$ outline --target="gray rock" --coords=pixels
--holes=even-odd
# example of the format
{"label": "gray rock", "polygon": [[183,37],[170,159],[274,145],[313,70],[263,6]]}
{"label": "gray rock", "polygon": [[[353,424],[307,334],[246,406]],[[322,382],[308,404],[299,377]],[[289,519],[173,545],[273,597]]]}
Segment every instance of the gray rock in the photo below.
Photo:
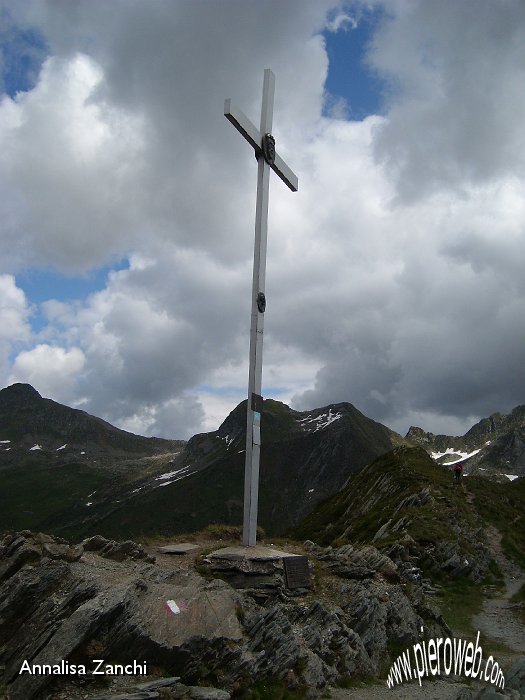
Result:
{"label": "gray rock", "polygon": [[474,691],[470,688],[462,687],[459,691],[455,699],[456,700],[472,700],[474,695]]}
{"label": "gray rock", "polygon": [[42,554],[53,559],[61,559],[70,562],[78,561],[82,556],[83,552],[83,547],[80,545],[73,547],[66,544],[46,543],[48,542],[42,544]]}
{"label": "gray rock", "polygon": [[395,516],[400,510],[411,507],[421,507],[433,501],[434,500],[430,493],[430,489],[427,487],[417,494],[413,494],[404,498],[399,504],[393,513]]}
{"label": "gray rock", "polygon": [[230,700],[231,694],[224,690],[208,687],[191,686],[188,688],[189,692],[189,697],[193,700]]}
{"label": "gray rock", "polygon": [[505,675],[506,688],[517,690],[525,696],[525,657],[519,657],[512,665]]}
{"label": "gray rock", "polygon": [[26,564],[31,562],[35,562],[39,560],[42,554],[41,549],[24,539],[20,538],[20,540],[15,540],[11,545],[6,547],[6,554],[4,559],[0,564],[0,583],[13,575]]}
{"label": "gray rock", "polygon": [[154,564],[155,558],[147,553],[142,545],[131,541],[117,542],[113,540],[109,540],[98,534],[83,541],[82,544],[84,550],[97,552],[100,556],[117,561],[123,561],[128,559],[135,560],[144,560]]}
{"label": "gray rock", "polygon": [[381,526],[374,536],[372,542],[376,542],[381,539],[385,536],[392,521],[392,519],[389,519],[388,521]]}
{"label": "gray rock", "polygon": [[398,581],[400,577],[395,563],[388,557],[382,554],[374,546],[365,546],[358,548],[351,545],[345,545],[337,549],[330,548],[324,551],[318,552],[317,557],[322,561],[327,563],[327,568],[333,573],[346,578],[363,579],[372,577],[380,573],[390,580]]}
{"label": "gray rock", "polygon": [[493,688],[485,688],[474,695],[473,700],[520,700],[520,694],[513,691],[507,692],[503,691],[499,692]]}
{"label": "gray rock", "polygon": [[[124,607],[123,596],[123,590],[117,588],[111,591],[105,591],[94,598],[81,605],[57,627],[45,645],[36,655],[31,657],[31,665],[55,664],[60,660],[69,658],[80,646],[84,641],[91,638],[104,623],[114,617],[116,613]],[[40,675],[24,674],[16,676],[10,687],[10,700],[29,700],[40,696],[42,689],[49,683],[49,675]]]}
{"label": "gray rock", "polygon": [[128,693],[103,694],[103,695],[92,696],[90,700],[158,700],[160,696],[157,692],[138,691],[136,692],[133,691]]}
{"label": "gray rock", "polygon": [[472,700],[522,700],[525,696],[525,657],[519,657],[512,665],[505,675],[505,689],[500,689],[490,686],[484,688],[472,696]]}
{"label": "gray rock", "polygon": [[179,675],[175,677],[167,678],[162,678],[158,680],[140,684],[136,685],[136,689],[145,691],[148,690],[155,690],[159,688],[171,687],[179,684],[180,679]]}

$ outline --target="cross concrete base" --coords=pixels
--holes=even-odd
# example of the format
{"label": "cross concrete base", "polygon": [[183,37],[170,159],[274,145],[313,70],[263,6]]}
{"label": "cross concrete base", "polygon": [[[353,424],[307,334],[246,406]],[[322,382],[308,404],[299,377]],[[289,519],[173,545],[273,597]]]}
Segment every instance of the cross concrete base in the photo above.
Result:
{"label": "cross concrete base", "polygon": [[207,555],[204,561],[210,570],[226,580],[235,588],[250,589],[253,597],[260,602],[281,594],[292,595],[302,594],[311,587],[310,573],[308,562],[304,556],[287,552],[271,547],[257,545],[253,546],[230,546],[215,551]]}
{"label": "cross concrete base", "polygon": [[209,554],[208,558],[214,560],[237,561],[245,560],[249,561],[268,562],[277,561],[289,557],[300,556],[298,555],[286,552],[270,547],[259,545],[251,546],[238,546],[231,546],[217,550]]}

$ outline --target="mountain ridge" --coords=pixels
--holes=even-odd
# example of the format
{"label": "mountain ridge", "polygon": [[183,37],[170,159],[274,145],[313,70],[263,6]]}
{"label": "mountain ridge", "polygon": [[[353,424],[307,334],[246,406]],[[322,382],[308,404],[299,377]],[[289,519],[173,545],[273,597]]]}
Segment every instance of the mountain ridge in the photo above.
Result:
{"label": "mountain ridge", "polygon": [[[201,529],[212,523],[235,525],[242,523],[247,400],[235,407],[215,431],[195,435],[187,441],[146,438],[123,431],[100,419],[42,397],[29,385],[18,384],[0,391],[0,527],[40,529],[62,536],[86,536],[100,532],[108,536],[125,538],[159,533],[169,535]],[[418,444],[439,463],[463,460],[466,474],[501,475],[497,468],[483,467],[484,461],[513,442],[518,461],[525,449],[513,431],[521,431],[525,408],[519,407],[508,417],[498,414],[479,422],[462,438],[440,437],[413,427],[405,438],[364,415],[348,401],[299,412],[278,401],[267,399],[263,403],[259,503],[259,524],[272,536],[281,535],[297,526],[318,504],[342,490],[350,478],[380,456],[402,446]],[[488,430],[495,439],[493,450],[469,454],[477,440],[484,440]]]}
{"label": "mountain ridge", "polygon": [[503,544],[508,556],[523,567],[525,563],[525,530],[523,526],[523,506],[525,495],[525,481],[495,483],[477,475],[460,484],[454,484],[452,476],[444,466],[435,463],[423,448],[402,446],[378,458],[361,470],[351,475],[343,489],[316,506],[291,533],[300,540],[309,539],[321,545],[340,546],[351,544],[364,546],[373,545],[407,571],[419,571],[420,576],[451,578],[465,576],[476,583],[484,579],[491,573],[490,549],[485,530],[489,524],[497,528],[503,537]]}
{"label": "mountain ridge", "polygon": [[462,436],[435,435],[420,428],[412,426],[406,434],[406,439],[413,444],[423,447],[438,463],[450,465],[461,461],[466,475],[480,474],[500,481],[525,475],[525,405],[519,405],[508,414],[496,413],[479,421]]}
{"label": "mountain ridge", "polygon": [[[4,494],[11,489],[13,504],[3,495],[4,527],[8,518],[14,518],[16,527],[25,527],[21,512],[33,518],[27,526],[61,534],[91,534],[99,529],[113,536],[129,536],[161,531],[165,533],[199,529],[212,522],[242,523],[246,415],[246,399],[233,409],[216,431],[195,435],[186,442],[134,436],[76,409],[72,409],[42,397],[28,385],[16,385],[0,391],[0,440],[11,440],[0,444],[0,486]],[[296,523],[318,502],[340,488],[351,473],[379,455],[404,442],[401,436],[363,415],[351,403],[340,403],[304,412],[296,411],[281,402],[268,399],[263,403],[259,514],[262,526],[276,534]],[[47,491],[51,480],[64,485],[73,480],[66,492],[51,498],[54,509],[45,514],[41,508],[37,518],[30,494],[36,490]]]}

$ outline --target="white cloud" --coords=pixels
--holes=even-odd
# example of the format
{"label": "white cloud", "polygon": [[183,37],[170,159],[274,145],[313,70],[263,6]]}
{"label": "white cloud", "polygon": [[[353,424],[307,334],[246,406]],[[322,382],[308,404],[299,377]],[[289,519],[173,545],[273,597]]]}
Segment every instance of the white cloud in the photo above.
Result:
{"label": "white cloud", "polygon": [[28,321],[30,310],[23,290],[17,287],[15,279],[12,275],[6,275],[4,274],[0,276],[0,342],[11,342],[27,340],[30,334],[30,327]]}
{"label": "white cloud", "polygon": [[27,332],[28,307],[21,292],[14,292],[20,329],[12,376],[34,381],[41,393],[83,402],[83,407],[133,431],[181,437],[216,426],[246,393],[256,167],[250,148],[221,114],[227,96],[257,122],[263,69],[270,64],[277,76],[275,123],[276,146],[299,177],[299,193],[292,194],[272,176],[269,230],[263,385],[300,409],[348,399],[371,416],[404,431],[418,419],[461,430],[467,420],[523,403],[525,285],[521,268],[525,242],[523,58],[525,23],[522,2],[508,0],[500,9],[489,2],[390,2],[369,54],[370,64],[397,87],[387,113],[356,122],[321,117],[328,61],[320,31],[329,23],[353,14],[354,6],[331,2],[229,0],[219,3],[78,2],[62,5],[36,0],[12,11],[39,25],[51,50],[34,90],[0,104],[1,263],[7,271],[48,263],[65,271],[82,270],[123,255],[130,258],[130,269],[111,274],[105,289],[75,303],[50,299],[41,307],[49,323],[32,341]]}
{"label": "white cloud", "polygon": [[16,286],[15,278],[11,275],[0,275],[0,381],[4,381],[9,367],[9,356],[19,344],[28,340],[31,335],[29,320],[31,311],[23,291]]}
{"label": "white cloud", "polygon": [[141,197],[136,180],[141,168],[143,148],[143,121],[139,116],[124,112],[95,98],[103,79],[102,70],[93,59],[79,53],[69,58],[49,57],[44,64],[38,82],[33,91],[19,94],[14,102],[6,96],[0,104],[0,147],[2,154],[0,165],[0,189],[3,193],[2,217],[12,222],[0,239],[0,247],[5,264],[53,265],[62,269],[80,271],[104,261],[114,253],[131,244],[138,233],[134,220],[140,213]]}
{"label": "white cloud", "polygon": [[355,29],[358,25],[356,18],[344,11],[337,11],[333,18],[329,20],[326,24],[326,28],[328,31],[336,33],[342,29],[346,30],[349,27]]}
{"label": "white cloud", "polygon": [[12,368],[8,383],[22,382],[31,384],[44,396],[51,396],[62,402],[75,403],[74,384],[85,365],[85,358],[81,349],[74,347],[68,349],[58,346],[52,346],[44,344],[40,344],[28,351],[23,351],[18,354]]}
{"label": "white cloud", "polygon": [[512,175],[522,180],[525,175],[525,135],[523,127],[525,95],[521,87],[525,79],[525,5],[518,0],[495,5],[491,0],[481,0],[475,4],[454,1],[407,3],[397,0],[390,6],[390,19],[386,19],[376,37],[369,59],[374,68],[391,79],[396,91],[389,117],[378,132],[375,147],[376,157],[387,163],[402,198],[409,200],[451,188],[460,196],[468,192],[471,185],[484,185]]}

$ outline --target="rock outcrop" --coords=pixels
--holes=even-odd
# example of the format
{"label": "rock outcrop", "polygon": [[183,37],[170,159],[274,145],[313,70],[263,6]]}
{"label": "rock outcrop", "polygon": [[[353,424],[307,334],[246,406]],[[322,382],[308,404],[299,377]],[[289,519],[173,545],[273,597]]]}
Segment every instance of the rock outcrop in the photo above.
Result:
{"label": "rock outcrop", "polygon": [[407,583],[393,561],[371,546],[356,548],[348,544],[333,550],[330,546],[324,549],[308,541],[304,547],[318,559],[324,569],[345,582],[331,586],[331,599],[338,603],[347,625],[359,635],[368,656],[372,673],[380,672],[395,649],[403,648],[420,639],[421,627],[431,637],[451,634],[439,611],[425,596],[423,587],[416,582]]}
{"label": "rock outcrop", "polygon": [[480,690],[476,691],[468,689],[464,689],[457,695],[456,700],[523,700],[525,697],[525,657],[519,657],[512,665],[505,675],[505,687],[493,686],[488,686]]}
{"label": "rock outcrop", "polygon": [[[218,687],[229,692],[261,682],[306,688],[311,695],[351,677],[376,673],[385,666],[395,648],[415,642],[423,625],[431,636],[448,632],[438,612],[429,606],[421,588],[403,581],[395,564],[373,547],[355,548],[348,545],[335,550],[304,543],[318,579],[315,591],[289,598],[284,595],[259,599],[249,591],[235,588],[220,579],[207,580],[193,569],[167,557],[155,564],[142,546],[132,542],[116,543],[99,536],[74,547],[56,538],[26,531],[7,535],[0,543],[0,666],[9,700],[31,700],[39,698],[111,697],[111,693],[128,692],[122,697],[158,697],[161,676],[176,676],[176,680],[164,681],[162,697],[213,697],[212,689],[199,690],[198,685]],[[104,674],[94,673],[99,659]]]}

